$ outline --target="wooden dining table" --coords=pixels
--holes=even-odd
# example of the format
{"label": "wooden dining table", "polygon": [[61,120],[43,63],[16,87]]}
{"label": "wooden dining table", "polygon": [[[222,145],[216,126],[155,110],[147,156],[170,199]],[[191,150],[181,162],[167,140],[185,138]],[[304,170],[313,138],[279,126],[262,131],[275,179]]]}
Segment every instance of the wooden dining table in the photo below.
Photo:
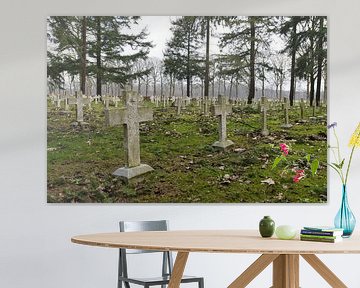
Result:
{"label": "wooden dining table", "polygon": [[245,287],[265,269],[268,265],[273,264],[272,288],[299,288],[299,256],[305,259],[327,282],[331,287],[340,288],[347,287],[315,254],[360,254],[360,236],[356,235],[337,243],[310,242],[297,239],[287,240],[282,240],[275,238],[262,238],[257,230],[191,230],[189,231],[120,232],[112,233],[103,233],[75,236],[70,240],[74,243],[102,247],[133,249],[165,251],[173,251],[177,254],[168,288],[179,288],[181,280],[189,254],[194,252],[221,253],[261,254],[245,271],[230,284],[227,288],[240,288]]}

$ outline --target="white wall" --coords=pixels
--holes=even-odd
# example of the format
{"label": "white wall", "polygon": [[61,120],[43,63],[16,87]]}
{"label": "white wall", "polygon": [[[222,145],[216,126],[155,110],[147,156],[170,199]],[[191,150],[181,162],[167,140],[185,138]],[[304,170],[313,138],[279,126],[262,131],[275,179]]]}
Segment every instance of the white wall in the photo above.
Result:
{"label": "white wall", "polygon": [[[166,218],[171,221],[172,229],[216,229],[257,228],[258,220],[264,215],[272,215],[278,224],[289,223],[299,227],[305,223],[317,224],[331,223],[339,205],[340,197],[340,184],[334,173],[330,173],[328,188],[330,192],[329,203],[325,205],[129,205],[118,204],[110,205],[46,205],[46,106],[45,97],[46,62],[45,19],[47,15],[106,15],[110,14],[145,15],[214,15],[329,15],[329,96],[330,100],[329,121],[338,121],[340,137],[344,146],[359,119],[360,100],[358,84],[360,79],[360,44],[358,15],[360,10],[360,2],[356,0],[320,0],[292,1],[226,0],[218,1],[218,5],[204,5],[205,1],[182,0],[178,1],[155,0],[149,1],[127,1],[103,0],[91,5],[89,1],[64,0],[60,1],[14,1],[2,2],[0,16],[0,121],[1,125],[0,156],[0,287],[17,288],[75,288],[116,287],[116,249],[93,248],[71,244],[70,237],[77,234],[117,230],[117,220],[122,219],[153,219]],[[225,287],[257,256],[253,255],[212,255],[199,253],[191,255],[186,272],[205,276],[207,288]],[[360,287],[360,278],[357,274],[360,255],[321,256],[351,288]],[[360,181],[356,179],[360,172],[360,151],[357,152],[349,185],[350,199],[355,215],[360,219]],[[301,287],[329,287],[302,261],[301,270]],[[269,269],[249,287],[270,287]]]}

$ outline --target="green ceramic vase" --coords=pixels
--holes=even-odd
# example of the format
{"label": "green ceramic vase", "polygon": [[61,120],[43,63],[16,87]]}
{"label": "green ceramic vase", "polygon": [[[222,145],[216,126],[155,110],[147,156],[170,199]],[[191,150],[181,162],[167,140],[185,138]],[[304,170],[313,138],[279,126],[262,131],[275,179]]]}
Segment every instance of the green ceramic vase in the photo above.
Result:
{"label": "green ceramic vase", "polygon": [[264,217],[259,223],[259,231],[262,237],[272,237],[273,233],[274,235],[275,227],[275,223],[271,218],[270,216],[264,216]]}

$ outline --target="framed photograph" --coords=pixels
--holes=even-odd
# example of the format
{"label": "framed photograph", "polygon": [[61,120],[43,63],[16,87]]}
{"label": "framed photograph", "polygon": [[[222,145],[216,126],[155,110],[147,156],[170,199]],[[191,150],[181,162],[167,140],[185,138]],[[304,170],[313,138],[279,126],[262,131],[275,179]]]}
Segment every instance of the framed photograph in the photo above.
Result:
{"label": "framed photograph", "polygon": [[47,198],[49,203],[321,203],[327,202],[327,19],[323,16],[48,16],[47,21]]}

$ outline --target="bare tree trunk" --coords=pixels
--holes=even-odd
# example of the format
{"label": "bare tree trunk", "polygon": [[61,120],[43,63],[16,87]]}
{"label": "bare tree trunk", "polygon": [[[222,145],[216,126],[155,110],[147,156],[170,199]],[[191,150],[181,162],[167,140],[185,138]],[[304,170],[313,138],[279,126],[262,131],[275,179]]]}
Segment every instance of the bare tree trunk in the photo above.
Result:
{"label": "bare tree trunk", "polygon": [[102,91],[101,87],[102,85],[102,81],[101,52],[101,16],[98,16],[96,19],[96,95],[102,96]]}
{"label": "bare tree trunk", "polygon": [[209,55],[210,37],[210,17],[208,16],[206,16],[206,61],[205,70],[204,91],[204,95],[202,94],[201,96],[206,96],[206,99],[208,99],[209,95],[209,70],[210,66]]}
{"label": "bare tree trunk", "polygon": [[212,82],[212,97],[215,97],[215,78]]}
{"label": "bare tree trunk", "polygon": [[148,97],[148,93],[149,83],[149,77],[147,74],[146,78],[145,89],[145,97]]}
{"label": "bare tree trunk", "polygon": [[82,93],[84,94],[86,93],[85,89],[86,89],[86,51],[86,28],[87,30],[86,23],[86,18],[84,15],[82,19],[81,35],[81,39],[82,43],[81,50],[80,69],[80,88]]}
{"label": "bare tree trunk", "polygon": [[153,77],[153,83],[154,81],[153,86],[153,95],[155,98],[156,95],[156,91],[157,93],[156,89],[157,81],[156,77]]}
{"label": "bare tree trunk", "polygon": [[296,60],[297,40],[297,34],[296,29],[297,25],[297,21],[294,20],[293,23],[292,28],[293,40],[291,54],[291,70],[290,89],[289,98],[290,102],[290,106],[293,106],[294,99],[295,93],[295,72]]}
{"label": "bare tree trunk", "polygon": [[164,95],[164,94],[163,91],[164,93],[163,88],[163,76],[164,75],[160,74],[160,89],[161,97],[165,96]]}
{"label": "bare tree trunk", "polygon": [[188,32],[187,47],[187,78],[186,76],[187,84],[187,91],[186,96],[190,96],[191,75],[190,74],[190,39],[190,32]]}
{"label": "bare tree trunk", "polygon": [[[323,55],[322,51],[323,47],[323,38],[320,34],[318,41],[318,49],[317,74],[317,78],[316,97],[316,106],[320,106],[320,101],[321,87],[322,73]],[[320,26],[319,30],[322,31],[323,27],[323,17],[320,17]]]}
{"label": "bare tree trunk", "polygon": [[255,53],[256,55],[255,46],[255,21],[254,17],[249,17],[250,25],[250,32],[251,36],[250,45],[250,80],[249,87],[248,104],[252,104],[254,97],[255,99]]}
{"label": "bare tree trunk", "polygon": [[223,86],[223,95],[227,94],[226,93],[226,78],[224,75]]}

